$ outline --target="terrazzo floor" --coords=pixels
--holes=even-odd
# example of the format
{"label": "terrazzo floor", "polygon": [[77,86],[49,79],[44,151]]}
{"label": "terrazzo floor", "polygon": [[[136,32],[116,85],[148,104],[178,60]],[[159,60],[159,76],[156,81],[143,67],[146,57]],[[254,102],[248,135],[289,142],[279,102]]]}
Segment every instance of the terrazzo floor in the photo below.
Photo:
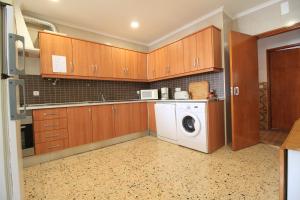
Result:
{"label": "terrazzo floor", "polygon": [[164,200],[173,199],[187,199],[192,200],[196,199],[223,200],[235,199],[272,200],[278,199],[279,176],[278,149],[272,146],[261,144],[236,152],[232,152],[229,147],[224,147],[209,155],[205,154],[159,140],[153,137],[145,137],[82,154],[30,167],[24,169],[25,193],[25,199],[71,200],[100,199],[106,200],[113,199],[119,200],[140,199],[160,199]]}

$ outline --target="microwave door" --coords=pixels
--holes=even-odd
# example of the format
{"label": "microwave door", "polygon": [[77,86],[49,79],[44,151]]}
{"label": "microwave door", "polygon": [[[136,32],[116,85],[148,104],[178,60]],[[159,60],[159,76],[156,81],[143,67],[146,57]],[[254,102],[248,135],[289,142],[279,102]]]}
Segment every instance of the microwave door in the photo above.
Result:
{"label": "microwave door", "polygon": [[[0,17],[2,22],[0,30],[1,38],[1,59],[1,75],[0,90],[1,94],[0,101],[0,127],[3,133],[0,136],[0,160],[4,160],[0,164],[0,182],[2,187],[0,187],[0,199],[6,199],[19,200],[23,199],[24,192],[23,185],[23,165],[21,141],[21,134],[20,119],[24,118],[26,111],[20,111],[20,100],[19,96],[20,88],[26,100],[25,95],[24,81],[17,78],[19,74],[24,74],[25,61],[18,62],[18,43],[24,44],[24,39],[20,36],[14,35],[14,20],[13,7],[8,5],[3,5],[0,1]],[[21,57],[24,56],[23,47],[21,49]]]}

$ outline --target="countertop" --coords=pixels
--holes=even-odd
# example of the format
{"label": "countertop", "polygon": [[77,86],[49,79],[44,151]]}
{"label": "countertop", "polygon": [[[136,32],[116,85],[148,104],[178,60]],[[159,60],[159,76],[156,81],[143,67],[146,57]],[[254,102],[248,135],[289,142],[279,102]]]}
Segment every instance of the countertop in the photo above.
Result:
{"label": "countertop", "polygon": [[[77,102],[57,103],[34,104],[29,104],[26,108],[26,110],[33,110],[42,109],[57,108],[72,107],[91,106],[101,105],[114,104],[134,103],[149,102],[158,102],[156,103],[175,102],[173,103],[180,102],[184,103],[187,102],[202,102],[206,103],[212,100],[203,99],[201,100],[190,100],[192,99],[186,100],[175,100],[171,99],[169,100],[146,100],[136,99],[132,99],[130,100],[122,100],[104,101],[106,102],[100,101],[91,101]],[[24,107],[20,107],[20,110],[24,110]],[[223,99],[218,99],[221,100]]]}
{"label": "countertop", "polygon": [[284,149],[299,151],[300,151],[300,119],[298,119],[294,124],[291,131],[290,132],[287,138],[283,144],[282,144],[281,148]]}

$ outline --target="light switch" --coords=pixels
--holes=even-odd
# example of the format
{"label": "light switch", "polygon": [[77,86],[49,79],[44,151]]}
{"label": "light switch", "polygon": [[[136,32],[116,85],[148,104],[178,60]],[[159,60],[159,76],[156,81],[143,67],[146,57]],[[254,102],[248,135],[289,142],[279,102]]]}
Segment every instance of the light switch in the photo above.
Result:
{"label": "light switch", "polygon": [[33,91],[33,96],[39,96],[39,91]]}
{"label": "light switch", "polygon": [[284,15],[289,13],[289,2],[287,1],[282,3],[281,4],[281,15]]}

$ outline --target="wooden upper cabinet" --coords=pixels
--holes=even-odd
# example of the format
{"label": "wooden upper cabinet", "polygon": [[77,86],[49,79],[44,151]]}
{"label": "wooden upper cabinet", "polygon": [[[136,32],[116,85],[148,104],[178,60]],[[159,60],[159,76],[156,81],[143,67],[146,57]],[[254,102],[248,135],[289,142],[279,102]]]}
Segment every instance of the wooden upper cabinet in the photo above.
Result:
{"label": "wooden upper cabinet", "polygon": [[114,137],[114,120],[113,109],[113,105],[102,105],[100,106],[93,106],[92,109],[92,128],[93,136],[92,134],[93,142],[109,139]]}
{"label": "wooden upper cabinet", "polygon": [[163,48],[157,50],[155,54],[156,56],[156,66],[155,64],[156,77],[164,77],[168,75],[169,75],[170,71],[169,61],[168,56],[168,49],[167,47],[163,47]]}
{"label": "wooden upper cabinet", "polygon": [[92,141],[92,122],[91,107],[86,106],[88,107],[77,107],[67,108],[67,120],[68,124],[69,142],[69,146],[72,147],[84,144],[91,143]]}
{"label": "wooden upper cabinet", "polygon": [[144,53],[142,53],[136,52],[137,56],[137,63],[136,67],[134,71],[134,79],[147,80],[147,55]]}
{"label": "wooden upper cabinet", "polygon": [[114,47],[112,47],[112,63],[114,75],[114,78],[127,78],[126,67],[126,50]]}
{"label": "wooden upper cabinet", "polygon": [[[65,37],[51,34],[47,33],[39,32],[40,57],[41,75],[69,75],[71,74],[73,57],[72,56],[72,43],[70,38]],[[53,55],[61,56],[65,56],[66,58],[66,73],[57,72],[53,72],[52,57]]]}
{"label": "wooden upper cabinet", "polygon": [[134,75],[136,68],[137,70],[138,61],[138,57],[136,52],[128,50],[125,50],[125,77],[127,78],[134,79],[135,75],[135,73]]}
{"label": "wooden upper cabinet", "polygon": [[72,43],[73,59],[73,66],[71,70],[72,75],[79,76],[92,76],[93,72],[93,62],[89,59],[88,58],[92,52],[90,50],[90,46],[89,42],[84,41],[80,40],[72,39]]}
{"label": "wooden upper cabinet", "polygon": [[113,47],[108,46],[99,44],[98,46],[99,54],[98,54],[100,61],[98,62],[100,62],[96,69],[96,76],[99,77],[113,77],[114,75],[114,73],[112,61],[112,49]]}
{"label": "wooden upper cabinet", "polygon": [[180,40],[176,42],[171,44],[167,47],[168,49],[168,62],[169,70],[168,68],[169,75],[174,75],[184,73],[183,56],[183,42],[184,41]]}
{"label": "wooden upper cabinet", "polygon": [[184,68],[184,72],[189,72],[194,71],[197,69],[196,66],[197,45],[196,44],[196,34],[192,35],[183,39],[183,49],[184,57],[183,55]]}
{"label": "wooden upper cabinet", "polygon": [[156,57],[155,52],[155,51],[148,54],[147,55],[147,76],[149,80],[155,79],[156,77],[155,64],[156,66]]}

